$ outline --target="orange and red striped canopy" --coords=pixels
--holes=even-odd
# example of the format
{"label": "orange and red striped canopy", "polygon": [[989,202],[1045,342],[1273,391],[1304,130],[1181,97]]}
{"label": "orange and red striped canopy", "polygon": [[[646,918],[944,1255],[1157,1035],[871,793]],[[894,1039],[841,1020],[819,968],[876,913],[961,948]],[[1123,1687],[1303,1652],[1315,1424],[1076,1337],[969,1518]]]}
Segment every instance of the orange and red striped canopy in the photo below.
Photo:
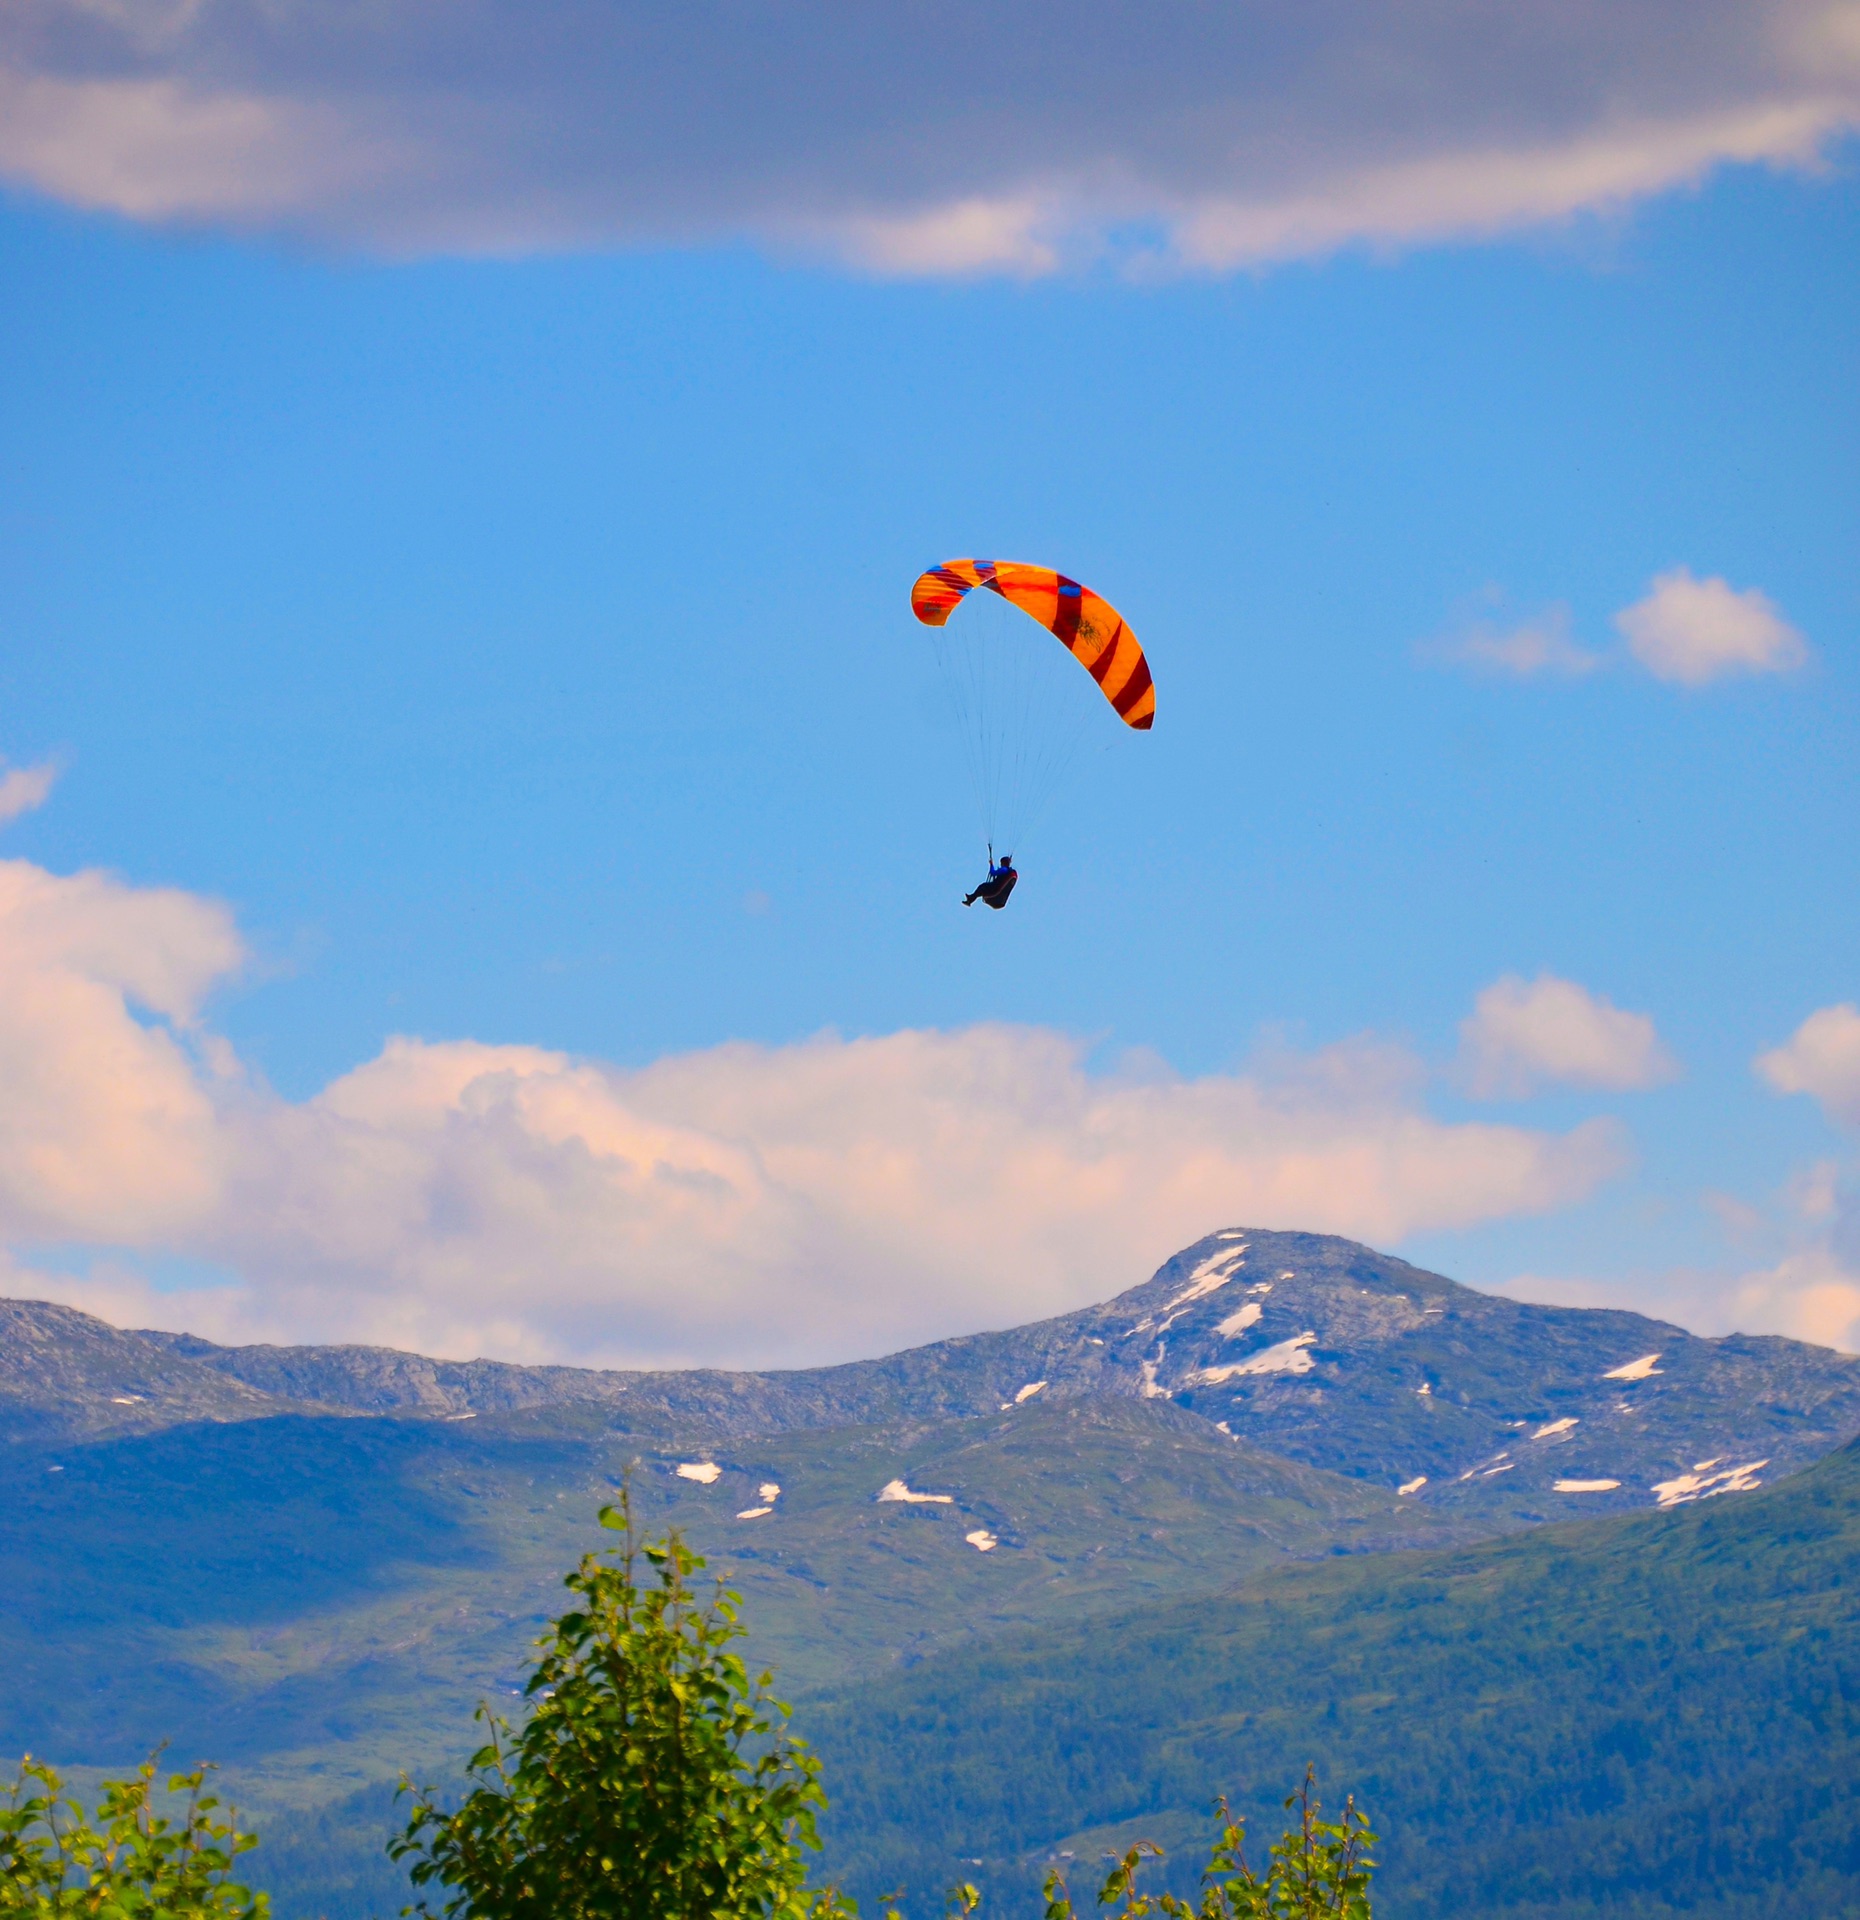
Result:
{"label": "orange and red striped canopy", "polygon": [[1055,634],[1093,677],[1116,712],[1132,729],[1147,730],[1154,724],[1155,692],[1144,651],[1115,608],[1087,587],[1051,569],[1017,562],[958,558],[929,569],[918,578],[912,590],[912,609],[921,623],[941,627],[971,590],[983,586],[1008,600]]}

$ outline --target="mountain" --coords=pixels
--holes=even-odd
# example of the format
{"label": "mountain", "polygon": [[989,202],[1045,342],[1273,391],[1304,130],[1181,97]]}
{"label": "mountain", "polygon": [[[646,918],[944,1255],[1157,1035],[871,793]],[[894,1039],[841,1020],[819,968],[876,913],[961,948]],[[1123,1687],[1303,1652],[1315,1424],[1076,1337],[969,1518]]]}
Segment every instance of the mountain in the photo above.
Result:
{"label": "mountain", "polygon": [[[401,1769],[456,1774],[478,1699],[509,1697],[577,1555],[600,1543],[595,1514],[628,1481],[646,1525],[676,1524],[744,1594],[754,1646],[833,1748],[863,1806],[853,1680],[872,1697],[1011,1647],[1083,1643],[1120,1675],[1143,1626],[1311,1567],[1367,1605],[1398,1569],[1508,1535],[1561,1539],[1568,1514],[1735,1508],[1860,1430],[1860,1360],[1783,1340],[1704,1340],[1634,1315],[1519,1306],[1334,1238],[1231,1230],[1206,1238],[1116,1300],[1028,1327],[971,1336],[847,1366],[773,1373],[615,1372],[436,1360],[370,1348],[223,1348],[187,1335],[124,1332],[43,1302],[0,1302],[0,1744],[83,1766],[131,1764],[167,1736],[179,1757],[214,1756],[268,1834],[257,1870],[280,1892],[282,1920],[401,1904],[378,1847],[389,1812],[380,1787]],[[897,1846],[878,1814],[834,1829],[847,1861],[880,1862]],[[1163,1750],[1131,1746],[1130,1807],[1143,1806]],[[1063,1830],[1045,1820],[988,1841],[989,1854],[1044,1846]],[[944,1763],[954,1765],[966,1723],[951,1704]]]}
{"label": "mountain", "polygon": [[1069,1866],[1078,1892],[1104,1846],[1152,1836],[1180,1855],[1175,1880],[1186,1888],[1205,1855],[1210,1795],[1225,1789],[1269,1836],[1279,1830],[1276,1796],[1314,1760],[1332,1797],[1354,1787],[1383,1835],[1378,1914],[1505,1918],[1860,1915],[1860,1442],[1749,1497],[1533,1530],[1466,1548],[1264,1569],[1231,1592],[959,1648],[809,1713],[807,1723],[834,1787],[828,1859],[857,1888],[942,1886],[960,1875],[988,1886],[994,1913],[1032,1914],[1031,1892],[1048,1863]]}
{"label": "mountain", "polygon": [[230,1374],[202,1367],[171,1349],[165,1336],[120,1331],[84,1313],[51,1303],[0,1299],[0,1441],[70,1438],[124,1431],[146,1431],[183,1421],[241,1421],[283,1410],[273,1397]]}
{"label": "mountain", "polygon": [[1860,1359],[1773,1337],[1706,1339],[1632,1313],[1530,1306],[1480,1293],[1347,1240],[1233,1228],[1204,1238],[1114,1301],[1022,1328],[947,1340],[877,1360],[785,1373],[629,1372],[440,1361],[374,1348],[223,1348],[187,1335],[121,1334],[58,1307],[4,1302],[4,1353],[31,1330],[38,1344],[0,1367],[0,1419],[48,1433],[92,1431],[307,1409],[442,1418],[474,1414],[599,1412],[615,1430],[732,1439],[804,1430],[976,1417],[1042,1394],[1053,1400],[1092,1393],[1167,1400],[1291,1460],[1414,1493],[1406,1497],[1503,1525],[1559,1518],[1573,1500],[1596,1512],[1687,1499],[1715,1487],[1753,1485],[1816,1458],[1860,1428]]}

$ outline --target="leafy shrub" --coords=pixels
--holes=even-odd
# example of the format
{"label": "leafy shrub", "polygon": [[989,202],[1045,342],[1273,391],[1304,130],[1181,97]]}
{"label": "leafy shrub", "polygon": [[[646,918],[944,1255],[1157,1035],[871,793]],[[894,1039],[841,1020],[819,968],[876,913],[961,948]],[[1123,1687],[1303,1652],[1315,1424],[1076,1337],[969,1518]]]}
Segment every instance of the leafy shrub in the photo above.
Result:
{"label": "leafy shrub", "polygon": [[[1098,1895],[1098,1905],[1133,1920],[1159,1914],[1170,1920],[1370,1920],[1369,1883],[1375,1863],[1367,1851],[1377,1840],[1352,1796],[1346,1799],[1339,1821],[1324,1823],[1314,1789],[1314,1769],[1308,1767],[1304,1783],[1284,1804],[1299,1809],[1298,1825],[1270,1847],[1266,1875],[1257,1877],[1246,1860],[1244,1822],[1233,1818],[1225,1798],[1216,1803],[1221,1827],[1203,1881],[1202,1899],[1194,1905],[1168,1892],[1153,1896],[1137,1892],[1137,1878],[1145,1858],[1162,1859],[1162,1850],[1149,1841],[1138,1841],[1117,1861]],[[1074,1910],[1061,1873],[1047,1875],[1045,1920],[1074,1920]],[[973,1889],[958,1889],[958,1901]]]}
{"label": "leafy shrub", "polygon": [[833,1894],[807,1891],[805,1849],[818,1848],[814,1812],[825,1805],[815,1757],[785,1729],[789,1709],[767,1692],[769,1673],[753,1681],[730,1645],[742,1635],[737,1596],[720,1585],[701,1602],[690,1583],[704,1565],[674,1533],[657,1542],[639,1538],[624,1494],[620,1507],[604,1509],[601,1523],[622,1535],[611,1559],[588,1554],[566,1583],[581,1603],[555,1621],[526,1690],[533,1709],[519,1732],[480,1706],[490,1738],[469,1762],[476,1784],[455,1811],[445,1811],[430,1788],[417,1791],[407,1831],[389,1846],[418,1887],[444,1890],[437,1911],[424,1899],[407,1911],[440,1920],[819,1920],[852,1911]]}
{"label": "leafy shrub", "polygon": [[205,1791],[206,1767],[169,1777],[168,1793],[184,1796],[177,1817],[157,1811],[155,1795],[156,1758],[151,1758],[131,1780],[104,1783],[95,1826],[78,1801],[65,1797],[60,1775],[27,1755],[0,1808],[0,1915],[6,1920],[58,1920],[96,1915],[99,1920],[267,1920],[268,1898],[235,1882],[230,1875],[238,1856],[257,1844],[255,1836],[239,1833],[231,1808],[220,1819],[218,1798]]}

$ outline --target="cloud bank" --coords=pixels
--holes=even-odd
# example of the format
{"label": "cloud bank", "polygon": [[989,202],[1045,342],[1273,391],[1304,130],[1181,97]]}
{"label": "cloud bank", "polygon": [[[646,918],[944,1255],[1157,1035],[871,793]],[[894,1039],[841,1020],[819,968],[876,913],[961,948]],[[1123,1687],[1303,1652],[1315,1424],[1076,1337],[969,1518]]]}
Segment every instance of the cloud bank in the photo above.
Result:
{"label": "cloud bank", "polygon": [[581,0],[379,0],[367,9],[296,0],[16,0],[0,13],[0,175],[67,202],[143,218],[280,229],[393,252],[484,251],[737,239],[834,253],[884,273],[1043,272],[1109,248],[1212,271],[1319,253],[1353,242],[1393,245],[1496,233],[1658,193],[1736,161],[1808,166],[1860,118],[1860,9],[1855,0],[1624,0],[1526,8],[1495,1],[1269,0],[1241,9],[1167,0],[1140,9],[1106,0],[911,0],[881,8],[830,0],[780,8]]}
{"label": "cloud bank", "polygon": [[[1153,1069],[1092,1073],[1080,1042],[1044,1029],[1000,1026],[710,1048],[630,1070],[529,1047],[401,1038],[306,1102],[286,1102],[256,1082],[199,1020],[203,996],[242,961],[236,928],[211,901],[0,862],[0,1238],[20,1264],[9,1290],[63,1299],[130,1323],[182,1326],[225,1339],[360,1339],[448,1354],[642,1363],[781,1363],[844,1357],[1070,1309],[1133,1284],[1170,1252],[1218,1225],[1257,1220],[1382,1240],[1579,1202],[1628,1163],[1626,1138],[1606,1120],[1559,1132],[1435,1119],[1419,1098],[1425,1074],[1405,1052],[1365,1042],[1193,1079]],[[210,1268],[181,1291],[157,1292],[148,1276],[176,1258]],[[99,1250],[84,1271],[51,1272],[72,1243]]]}

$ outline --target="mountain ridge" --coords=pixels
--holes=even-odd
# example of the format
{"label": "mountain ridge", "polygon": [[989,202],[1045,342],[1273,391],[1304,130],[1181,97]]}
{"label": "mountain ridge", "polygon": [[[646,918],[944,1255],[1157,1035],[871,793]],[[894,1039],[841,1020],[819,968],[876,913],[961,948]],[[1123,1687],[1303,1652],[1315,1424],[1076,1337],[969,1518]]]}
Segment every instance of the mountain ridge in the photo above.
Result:
{"label": "mountain ridge", "polygon": [[[375,1347],[222,1347],[188,1334],[118,1331],[80,1315],[90,1349],[113,1360],[87,1386],[72,1367],[55,1386],[71,1400],[70,1432],[150,1428],[172,1397],[178,1418],[250,1418],[288,1411],[433,1417],[602,1408],[630,1431],[700,1430],[721,1439],[844,1426],[978,1417],[1028,1394],[1164,1397],[1236,1435],[1303,1463],[1412,1490],[1419,1501],[1503,1511],[1518,1523],[1551,1519],[1573,1498],[1602,1510],[1676,1499],[1802,1466],[1860,1430],[1860,1359],[1773,1336],[1705,1337],[1622,1310],[1533,1306],[1486,1294],[1335,1236],[1230,1228],[1205,1236],[1112,1300],[1016,1328],[962,1335],[872,1359],[781,1372],[609,1370],[436,1359]],[[20,1408],[19,1328],[44,1319],[70,1331],[74,1309],[0,1301],[0,1430],[57,1432],[53,1407]]]}

